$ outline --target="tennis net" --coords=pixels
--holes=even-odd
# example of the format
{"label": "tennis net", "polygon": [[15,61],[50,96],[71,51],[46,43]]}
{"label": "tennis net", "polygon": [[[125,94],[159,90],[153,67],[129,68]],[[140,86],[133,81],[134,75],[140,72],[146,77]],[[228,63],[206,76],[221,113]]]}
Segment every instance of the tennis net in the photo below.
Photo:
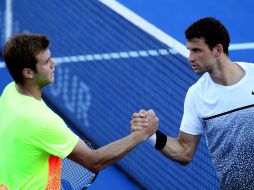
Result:
{"label": "tennis net", "polygon": [[[177,43],[168,43],[156,35],[134,22],[135,18],[129,19],[115,10],[103,1],[91,0],[80,1],[76,0],[70,1],[66,0],[58,1],[44,0],[39,3],[32,0],[13,1],[13,33],[24,32],[42,33],[49,35],[52,40],[51,50],[58,64],[55,73],[55,83],[47,88],[43,93],[53,105],[58,107],[72,122],[94,142],[100,147],[126,135],[130,132],[129,123],[133,112],[137,112],[141,108],[148,109],[153,108],[160,119],[160,129],[172,136],[177,136],[182,115],[184,98],[188,88],[199,78],[191,69],[185,56],[185,52],[180,52]],[[219,189],[218,182],[206,145],[205,139],[202,138],[199,148],[193,162],[187,166],[182,166],[167,159],[147,143],[144,143],[116,164],[145,189],[201,189]]]}

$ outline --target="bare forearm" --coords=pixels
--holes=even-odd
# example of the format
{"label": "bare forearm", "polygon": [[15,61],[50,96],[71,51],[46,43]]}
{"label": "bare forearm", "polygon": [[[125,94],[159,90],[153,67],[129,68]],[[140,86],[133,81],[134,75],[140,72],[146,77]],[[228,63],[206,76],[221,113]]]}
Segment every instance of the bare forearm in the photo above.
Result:
{"label": "bare forearm", "polygon": [[[192,161],[194,155],[200,140],[200,135],[194,135],[180,131],[179,134],[178,138],[175,138],[169,137],[161,131],[157,130],[148,140],[148,142],[158,150],[159,150],[167,157],[180,163],[185,165]],[[144,110],[140,110],[139,114],[138,112],[133,114],[133,118],[131,124],[132,131],[140,131],[145,129],[141,127],[140,127],[142,119],[145,117],[142,115],[148,113]],[[149,117],[148,120],[149,122]]]}
{"label": "bare forearm", "polygon": [[120,159],[136,146],[145,140],[148,136],[148,135],[142,132],[137,131],[132,133],[124,138],[121,139],[96,150],[90,150],[85,144],[82,140],[80,140],[72,152],[68,157],[70,159],[76,162],[94,172],[96,172],[114,163]]}
{"label": "bare forearm", "polygon": [[131,134],[124,138],[107,145],[95,151],[96,156],[94,156],[96,160],[95,159],[94,166],[97,171],[98,171],[116,162],[124,156],[129,152],[136,146],[145,140],[145,136],[138,132],[135,132]]}
{"label": "bare forearm", "polygon": [[161,151],[165,156],[182,164],[186,164],[190,162],[192,159],[192,155],[188,154],[188,151],[184,144],[178,139],[170,137],[167,137],[167,141],[166,145]]}
{"label": "bare forearm", "polygon": [[161,151],[164,155],[171,159],[176,161],[184,165],[185,165],[192,161],[200,140],[201,135],[192,135],[182,132],[181,131],[178,137],[178,138],[167,137],[167,141],[166,145]]}
{"label": "bare forearm", "polygon": [[155,133],[158,128],[158,119],[153,111],[154,110],[149,110],[147,115],[147,119],[142,119],[136,118],[130,123],[135,126],[142,126],[145,128],[142,130],[133,132],[129,135],[121,139],[103,147],[97,150],[90,150],[82,140],[77,143],[73,150],[68,157],[70,159],[76,162],[94,172],[96,172],[114,163],[120,159],[124,156],[136,146]]}

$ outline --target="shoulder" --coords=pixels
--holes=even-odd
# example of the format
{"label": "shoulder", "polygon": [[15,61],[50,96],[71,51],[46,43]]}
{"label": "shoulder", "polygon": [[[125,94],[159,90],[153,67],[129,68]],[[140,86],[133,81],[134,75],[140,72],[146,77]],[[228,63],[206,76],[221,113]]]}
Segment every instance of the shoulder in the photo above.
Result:
{"label": "shoulder", "polygon": [[187,94],[199,94],[204,92],[208,89],[209,89],[212,84],[211,81],[210,77],[208,73],[204,73],[199,79],[198,81],[191,86],[188,90]]}
{"label": "shoulder", "polygon": [[234,62],[237,63],[239,65],[244,69],[254,69],[254,63],[240,62]]}
{"label": "shoulder", "polygon": [[6,85],[3,91],[2,96],[7,95],[9,96],[15,94],[15,89],[16,91],[15,84],[16,83],[12,82],[8,84],[7,83],[7,87]]}
{"label": "shoulder", "polygon": [[236,64],[237,64],[245,71],[247,78],[251,79],[252,80],[253,80],[254,72],[254,63],[239,62],[236,62]]}
{"label": "shoulder", "polygon": [[36,128],[38,129],[40,128],[51,127],[53,124],[54,126],[59,125],[65,125],[62,123],[64,123],[62,119],[49,108],[43,101],[40,101],[30,98],[26,100],[25,105],[26,106],[20,106],[18,115],[20,119],[24,119],[28,125],[32,128]]}
{"label": "shoulder", "polygon": [[39,102],[35,103],[34,108],[33,106],[34,111],[38,110],[40,110],[38,114],[38,111],[37,112],[35,115],[36,119],[37,118],[39,119],[37,120],[44,121],[45,124],[50,125],[53,123],[54,123],[54,125],[58,124],[63,125],[64,122],[60,116],[59,116],[44,103],[44,101]]}

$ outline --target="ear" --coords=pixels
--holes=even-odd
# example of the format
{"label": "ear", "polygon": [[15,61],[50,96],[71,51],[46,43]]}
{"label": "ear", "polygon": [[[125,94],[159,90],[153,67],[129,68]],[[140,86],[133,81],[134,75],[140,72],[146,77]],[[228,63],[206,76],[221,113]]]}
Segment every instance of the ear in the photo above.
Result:
{"label": "ear", "polygon": [[223,54],[223,46],[220,44],[218,44],[214,47],[215,51],[215,56],[218,57]]}
{"label": "ear", "polygon": [[28,79],[32,79],[34,76],[34,71],[32,69],[28,68],[24,68],[22,72],[23,76]]}

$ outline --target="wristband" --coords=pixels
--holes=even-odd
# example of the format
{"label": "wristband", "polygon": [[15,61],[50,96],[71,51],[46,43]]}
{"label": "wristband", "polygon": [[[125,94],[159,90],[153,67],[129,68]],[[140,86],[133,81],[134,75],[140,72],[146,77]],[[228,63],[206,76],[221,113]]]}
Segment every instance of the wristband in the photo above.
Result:
{"label": "wristband", "polygon": [[153,146],[158,150],[162,150],[165,146],[167,142],[167,136],[163,133],[161,131],[157,130],[156,133],[155,133],[150,137],[147,139],[148,143],[149,143]]}
{"label": "wristband", "polygon": [[155,148],[158,150],[162,150],[165,146],[167,142],[167,135],[166,135],[162,132],[158,130],[156,132],[156,141]]}
{"label": "wristband", "polygon": [[149,143],[154,147],[155,147],[157,136],[156,138],[156,133],[155,133],[147,139],[148,143]]}

